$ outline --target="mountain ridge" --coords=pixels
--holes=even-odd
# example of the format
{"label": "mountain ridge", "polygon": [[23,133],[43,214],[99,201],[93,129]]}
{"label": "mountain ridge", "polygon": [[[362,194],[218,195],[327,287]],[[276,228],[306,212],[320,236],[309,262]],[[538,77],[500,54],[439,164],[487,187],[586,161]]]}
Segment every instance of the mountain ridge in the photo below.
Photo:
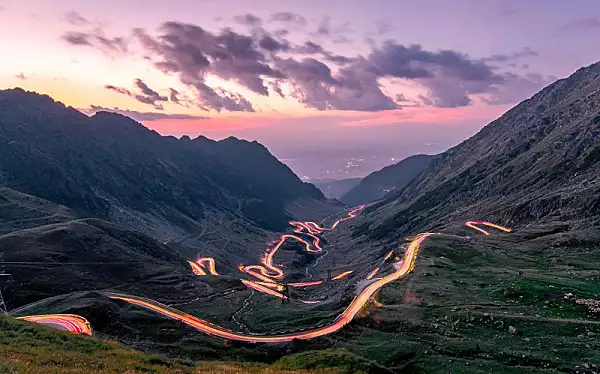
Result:
{"label": "mountain ridge", "polygon": [[[280,162],[263,146],[256,142],[248,142],[231,137],[220,141],[212,141],[202,137],[194,139],[164,137],[128,117],[110,112],[100,112],[90,117],[47,96],[15,89],[0,91],[0,184],[36,196],[67,206],[81,212],[127,225],[115,219],[114,214],[139,215],[149,222],[157,218],[164,224],[186,231],[195,229],[193,222],[204,218],[215,210],[234,216],[242,215],[249,221],[265,229],[283,230],[291,217],[285,211],[285,203],[300,198],[326,200],[317,188],[300,180],[289,168]],[[160,237],[160,228],[147,228],[142,225],[135,228]],[[145,225],[160,226],[157,222]]]}
{"label": "mountain ridge", "polygon": [[421,175],[407,184],[401,191],[370,208],[372,215],[367,224],[372,237],[386,237],[393,231],[406,233],[424,229],[434,229],[466,215],[514,225],[540,221],[575,220],[579,217],[594,217],[600,213],[600,202],[595,198],[582,196],[599,196],[600,182],[597,178],[600,156],[600,62],[578,70],[569,77],[555,82],[516,106],[465,141],[443,153],[425,169]]}

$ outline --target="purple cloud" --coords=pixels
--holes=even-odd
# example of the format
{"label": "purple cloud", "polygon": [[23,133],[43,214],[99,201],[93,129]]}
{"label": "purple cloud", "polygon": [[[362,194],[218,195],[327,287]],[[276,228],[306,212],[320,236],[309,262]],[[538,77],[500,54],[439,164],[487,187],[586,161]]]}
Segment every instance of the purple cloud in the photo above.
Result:
{"label": "purple cloud", "polygon": [[124,88],[111,85],[105,85],[105,88],[124,95],[129,96],[144,104],[152,105],[156,109],[163,110],[162,102],[165,102],[169,100],[169,98],[160,94],[154,90],[150,88],[147,84],[140,79],[135,79],[134,83],[140,93],[136,93]]}

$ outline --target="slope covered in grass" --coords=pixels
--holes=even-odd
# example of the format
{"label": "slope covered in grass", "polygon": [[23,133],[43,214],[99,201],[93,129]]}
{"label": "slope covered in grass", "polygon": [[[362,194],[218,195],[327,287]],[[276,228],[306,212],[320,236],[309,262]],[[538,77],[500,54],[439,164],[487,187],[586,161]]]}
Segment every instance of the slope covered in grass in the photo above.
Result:
{"label": "slope covered in grass", "polygon": [[247,364],[220,362],[204,362],[196,363],[189,361],[171,360],[161,356],[144,354],[117,343],[90,337],[78,336],[44,327],[18,321],[0,316],[0,373],[34,374],[56,373],[220,373],[335,373],[336,369],[326,369],[314,371],[294,370],[287,370],[281,367],[274,367],[258,364]]}

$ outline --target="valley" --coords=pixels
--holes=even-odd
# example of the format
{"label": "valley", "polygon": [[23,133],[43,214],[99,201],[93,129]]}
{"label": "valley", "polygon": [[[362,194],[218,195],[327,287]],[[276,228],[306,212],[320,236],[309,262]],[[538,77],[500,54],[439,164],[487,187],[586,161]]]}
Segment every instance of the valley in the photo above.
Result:
{"label": "valley", "polygon": [[44,96],[18,89],[0,91],[0,268],[3,303],[12,318],[10,331],[20,331],[19,323],[30,322],[93,337],[118,341],[141,351],[183,360],[250,362],[296,370],[349,368],[347,372],[394,373],[590,373],[599,372],[600,296],[600,210],[599,189],[600,67],[598,62],[554,83],[506,113],[467,140],[435,156],[415,155],[361,179],[343,183],[341,200],[329,199],[313,185],[304,182],[260,144],[231,137],[216,141],[205,138],[163,136],[120,114],[101,112],[89,116]]}

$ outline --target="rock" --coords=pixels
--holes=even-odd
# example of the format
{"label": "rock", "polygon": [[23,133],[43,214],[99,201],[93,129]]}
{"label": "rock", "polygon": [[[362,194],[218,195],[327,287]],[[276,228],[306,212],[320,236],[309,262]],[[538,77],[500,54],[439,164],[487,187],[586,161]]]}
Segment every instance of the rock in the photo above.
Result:
{"label": "rock", "polygon": [[588,363],[584,363],[582,366],[587,369],[591,367],[590,366]]}
{"label": "rock", "polygon": [[517,333],[517,329],[515,327],[511,326],[509,326],[508,329],[509,333],[513,334],[513,335]]}

